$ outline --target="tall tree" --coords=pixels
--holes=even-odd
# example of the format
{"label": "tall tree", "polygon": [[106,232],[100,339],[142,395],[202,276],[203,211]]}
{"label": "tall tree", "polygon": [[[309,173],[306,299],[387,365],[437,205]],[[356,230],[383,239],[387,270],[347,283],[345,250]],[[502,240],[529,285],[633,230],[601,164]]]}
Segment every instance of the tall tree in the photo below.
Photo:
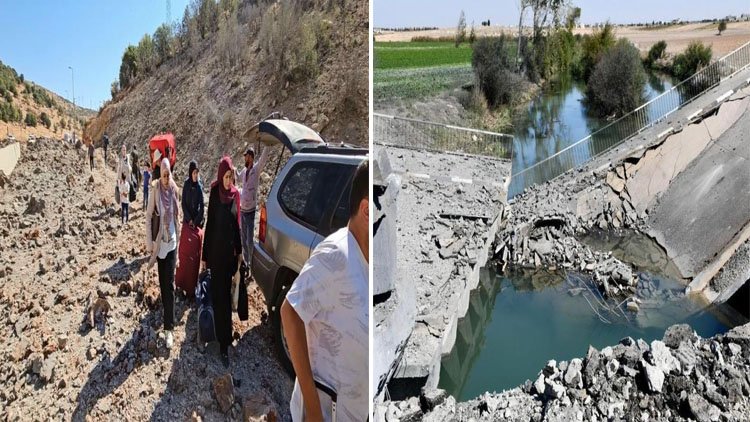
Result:
{"label": "tall tree", "polygon": [[727,24],[725,20],[721,20],[718,25],[718,30],[719,36],[727,28]]}
{"label": "tall tree", "polygon": [[456,31],[455,46],[457,47],[466,40],[466,21],[465,14],[463,10],[461,11]]}
{"label": "tall tree", "polygon": [[171,25],[164,23],[155,31],[153,39],[156,57],[156,61],[160,64],[170,58],[172,54],[172,42],[173,38]]}

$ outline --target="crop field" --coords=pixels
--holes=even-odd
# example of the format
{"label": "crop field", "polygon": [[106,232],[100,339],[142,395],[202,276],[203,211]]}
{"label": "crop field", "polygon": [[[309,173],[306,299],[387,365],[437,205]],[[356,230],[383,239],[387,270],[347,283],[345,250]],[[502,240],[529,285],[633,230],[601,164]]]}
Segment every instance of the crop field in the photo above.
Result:
{"label": "crop field", "polygon": [[467,42],[457,47],[452,43],[444,42],[376,42],[374,47],[375,61],[374,69],[416,68],[463,64],[471,64],[472,47]]}
{"label": "crop field", "polygon": [[[393,99],[421,99],[451,90],[473,81],[473,73],[471,65],[472,47],[466,42],[456,48],[453,42],[437,41],[393,41],[391,42],[374,42],[374,100],[379,101]],[[515,43],[509,43],[510,54],[515,53]]]}
{"label": "crop field", "polygon": [[398,99],[416,99],[428,97],[460,86],[473,80],[473,72],[470,64],[459,64],[461,65],[439,66],[420,68],[386,69],[374,69],[374,78],[373,91],[375,100]]}

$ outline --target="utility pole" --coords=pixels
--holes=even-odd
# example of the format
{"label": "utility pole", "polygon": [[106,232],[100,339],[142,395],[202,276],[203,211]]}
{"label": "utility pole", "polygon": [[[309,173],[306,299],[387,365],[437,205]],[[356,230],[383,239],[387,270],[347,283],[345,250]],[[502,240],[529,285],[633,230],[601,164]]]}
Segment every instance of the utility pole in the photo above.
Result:
{"label": "utility pole", "polygon": [[73,131],[73,140],[75,143],[75,125],[77,121],[77,114],[75,102],[74,80],[74,71],[71,65],[67,67],[71,70],[72,89],[73,97],[73,106],[74,120],[72,129]]}

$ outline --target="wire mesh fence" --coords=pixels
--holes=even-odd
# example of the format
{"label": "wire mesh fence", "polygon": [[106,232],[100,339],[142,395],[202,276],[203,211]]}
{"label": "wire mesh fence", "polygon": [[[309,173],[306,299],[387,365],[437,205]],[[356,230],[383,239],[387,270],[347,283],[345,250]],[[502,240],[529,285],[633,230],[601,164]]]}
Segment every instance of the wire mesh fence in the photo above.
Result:
{"label": "wire mesh fence", "polygon": [[545,159],[512,174],[509,189],[509,199],[520,193],[527,187],[550,180],[568,171],[584,164],[591,159],[602,154],[642,131],[658,123],[694,99],[745,68],[750,64],[750,43],[747,43],[720,59],[699,70],[695,74],[627,114]]}
{"label": "wire mesh fence", "polygon": [[373,113],[373,141],[379,144],[441,152],[451,152],[487,156],[497,158],[510,159],[512,155],[513,136],[509,135],[418,120]]}

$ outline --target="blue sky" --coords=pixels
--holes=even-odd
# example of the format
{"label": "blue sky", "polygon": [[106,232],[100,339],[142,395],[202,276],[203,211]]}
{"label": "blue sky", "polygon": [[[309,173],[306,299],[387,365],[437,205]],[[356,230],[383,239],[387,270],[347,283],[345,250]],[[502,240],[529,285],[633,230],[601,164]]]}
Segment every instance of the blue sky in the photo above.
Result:
{"label": "blue sky", "polygon": [[[145,33],[153,34],[157,27],[166,20],[166,0],[0,0],[0,26],[2,33],[0,44],[0,60],[31,80],[71,100],[72,96],[70,65],[74,70],[76,103],[85,107],[98,109],[102,102],[110,98],[110,85],[118,76],[122,55],[128,44],[136,44]],[[171,15],[173,20],[181,20],[187,0],[171,0]]]}
{"label": "blue sky", "polygon": [[[468,23],[475,21],[477,25],[489,18],[493,24],[518,25],[518,0],[373,0],[374,27],[436,26],[445,27],[456,25],[461,9],[465,11]],[[738,15],[750,12],[750,0],[631,0],[621,1],[599,0],[573,0],[574,4],[582,9],[582,23],[602,22],[609,20],[614,23],[627,23],[678,19],[689,20],[723,17],[727,15]]]}

